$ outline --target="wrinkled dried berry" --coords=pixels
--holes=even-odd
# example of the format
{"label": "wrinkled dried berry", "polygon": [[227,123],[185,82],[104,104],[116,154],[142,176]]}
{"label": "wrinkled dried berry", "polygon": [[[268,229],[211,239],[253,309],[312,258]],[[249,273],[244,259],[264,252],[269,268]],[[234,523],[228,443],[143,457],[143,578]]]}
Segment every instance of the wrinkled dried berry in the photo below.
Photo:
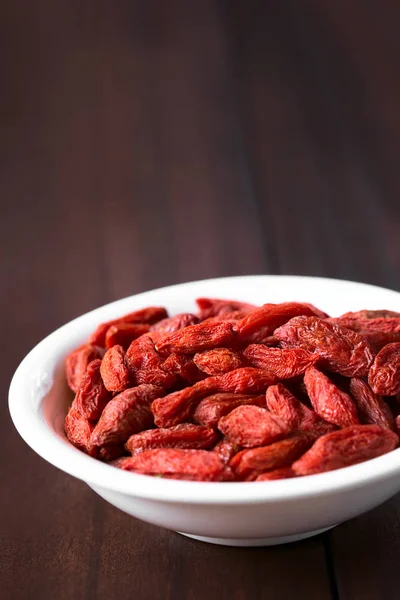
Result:
{"label": "wrinkled dried berry", "polygon": [[357,378],[352,378],[350,384],[350,392],[356,404],[361,423],[366,424],[375,424],[388,429],[393,429],[393,416],[389,407],[383,399],[372,391],[368,384],[363,379]]}
{"label": "wrinkled dried berry", "polygon": [[384,396],[393,396],[400,393],[400,343],[392,343],[384,347],[376,356],[368,375],[368,381],[370,386],[375,393]]}
{"label": "wrinkled dried berry", "polygon": [[96,359],[102,358],[104,354],[104,350],[101,347],[90,344],[84,344],[70,353],[65,360],[65,367],[67,382],[72,391],[77,392],[81,383],[82,378],[85,373],[89,363]]}
{"label": "wrinkled dried berry", "polygon": [[263,344],[250,344],[243,353],[244,356],[251,365],[261,369],[270,375],[271,379],[277,381],[287,379],[298,376],[304,373],[307,368],[315,364],[319,358],[316,354],[300,348],[291,348],[285,349],[268,347]]}
{"label": "wrinkled dried berry", "polygon": [[313,439],[305,434],[294,434],[287,438],[265,446],[242,451],[236,454],[230,462],[230,465],[236,477],[241,480],[254,480],[263,472],[289,466],[307,450],[311,446]]}
{"label": "wrinkled dried berry", "polygon": [[209,427],[216,428],[221,417],[226,415],[238,406],[247,405],[252,405],[265,407],[266,403],[264,394],[260,395],[250,395],[225,392],[226,393],[218,393],[207,397],[200,401],[193,415],[193,420],[202,425]]}
{"label": "wrinkled dried berry", "polygon": [[131,457],[119,464],[120,468],[131,471],[144,474],[198,481],[223,481],[227,472],[226,467],[216,453],[203,450],[163,449],[153,449],[141,453]]}
{"label": "wrinkled dried berry", "polygon": [[205,373],[211,376],[223,374],[241,367],[245,366],[244,362],[239,352],[225,348],[215,348],[217,349],[208,350],[195,354],[193,361],[198,368]]}
{"label": "wrinkled dried berry", "polygon": [[355,425],[326,435],[318,439],[311,448],[298,460],[292,466],[293,471],[298,475],[307,475],[329,471],[349,466],[377,457],[394,449],[398,443],[398,436],[393,432],[375,425]]}
{"label": "wrinkled dried berry", "polygon": [[304,381],[310,400],[315,411],[321,418],[331,423],[340,427],[345,427],[359,423],[356,406],[350,396],[341,390],[324,374],[314,367],[310,367],[306,372],[304,377]]}
{"label": "wrinkled dried berry", "polygon": [[169,428],[150,429],[133,435],[129,438],[125,445],[126,449],[133,455],[150,449],[159,448],[203,449],[207,449],[215,445],[218,440],[218,435],[212,428],[186,423]]}
{"label": "wrinkled dried berry", "polygon": [[216,322],[203,323],[186,327],[163,338],[156,345],[156,350],[162,354],[168,354],[172,352],[187,354],[192,354],[205,350],[223,346],[230,346],[235,343],[235,333],[230,323],[215,321]]}
{"label": "wrinkled dried berry", "polygon": [[124,361],[125,353],[123,347],[119,345],[115,345],[106,352],[101,363],[100,370],[101,376],[105,387],[108,391],[115,392],[120,392],[128,387],[129,379],[129,373]]}
{"label": "wrinkled dried berry", "polygon": [[267,445],[284,437],[288,434],[290,430],[288,426],[284,421],[262,408],[255,406],[240,406],[221,418],[218,424],[218,429],[232,441],[246,448]]}
{"label": "wrinkled dried berry", "polygon": [[283,347],[299,347],[318,354],[323,364],[327,369],[348,377],[359,377],[366,376],[374,357],[373,351],[369,344],[362,336],[355,332],[315,317],[301,316],[292,319],[274,332],[274,336],[279,340]]}

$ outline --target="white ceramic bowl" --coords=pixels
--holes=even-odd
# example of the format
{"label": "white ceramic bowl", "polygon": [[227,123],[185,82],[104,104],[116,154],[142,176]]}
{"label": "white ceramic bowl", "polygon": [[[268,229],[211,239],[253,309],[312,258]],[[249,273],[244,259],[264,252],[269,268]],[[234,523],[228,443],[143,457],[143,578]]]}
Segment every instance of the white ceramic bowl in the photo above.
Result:
{"label": "white ceramic bowl", "polygon": [[85,455],[70,444],[63,431],[63,420],[72,397],[65,383],[63,361],[68,353],[87,339],[90,332],[100,323],[146,305],[165,305],[172,314],[195,309],[194,299],[199,296],[230,298],[257,303],[291,301],[308,301],[335,316],[349,310],[385,308],[400,311],[400,293],[360,283],[318,278],[287,276],[250,276],[217,279],[177,285],[144,293],[114,302],[84,315],[57,330],[36,346],[21,363],[12,380],[9,396],[10,412],[15,425],[23,439],[44,459],[68,473],[84,481],[103,498],[120,509],[144,521],[174,530],[204,541],[235,546],[278,544],[302,539],[316,534],[371,509],[390,498],[400,490],[400,449],[364,463],[328,473],[280,481],[241,483],[212,483],[165,480],[122,471]]}

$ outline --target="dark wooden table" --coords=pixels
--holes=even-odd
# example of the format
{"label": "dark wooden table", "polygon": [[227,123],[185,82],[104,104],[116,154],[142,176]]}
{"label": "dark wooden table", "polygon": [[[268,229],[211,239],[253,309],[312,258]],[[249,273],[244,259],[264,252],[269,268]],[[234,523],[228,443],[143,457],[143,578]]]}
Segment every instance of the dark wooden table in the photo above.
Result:
{"label": "dark wooden table", "polygon": [[66,321],[108,301],[158,286],[210,277],[250,273],[294,273],[354,279],[400,289],[400,70],[399,3],[334,0],[298,2],[217,1],[47,0],[40,1],[4,0],[1,4],[0,220],[1,260],[0,312],[2,325],[1,386],[0,596],[5,600],[155,599],[220,600],[292,599],[389,600],[399,598],[400,497],[315,539],[292,545],[261,549],[237,549],[207,545],[134,520],[103,501],[84,484],[45,463],[22,442],[11,424],[6,403],[8,384],[17,364],[35,343]]}

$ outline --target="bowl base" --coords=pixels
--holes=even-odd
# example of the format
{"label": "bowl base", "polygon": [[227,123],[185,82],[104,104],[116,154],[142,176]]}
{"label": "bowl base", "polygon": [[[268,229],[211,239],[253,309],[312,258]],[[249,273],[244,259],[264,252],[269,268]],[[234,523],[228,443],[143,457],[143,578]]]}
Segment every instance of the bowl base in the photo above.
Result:
{"label": "bowl base", "polygon": [[176,532],[185,536],[200,541],[220,545],[241,547],[270,546],[283,544],[300,541],[323,533],[335,527],[335,525],[321,529],[286,536],[263,538],[218,538],[198,536],[180,532]]}

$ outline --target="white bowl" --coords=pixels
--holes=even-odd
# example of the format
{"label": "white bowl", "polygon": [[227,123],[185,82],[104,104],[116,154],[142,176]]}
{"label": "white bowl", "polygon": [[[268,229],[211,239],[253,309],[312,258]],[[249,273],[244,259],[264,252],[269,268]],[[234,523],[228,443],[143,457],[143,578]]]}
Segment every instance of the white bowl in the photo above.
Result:
{"label": "white bowl", "polygon": [[93,329],[100,323],[146,305],[165,305],[172,314],[195,309],[194,299],[199,296],[230,298],[256,303],[291,301],[308,301],[333,315],[364,308],[400,310],[400,293],[360,283],[319,278],[286,276],[248,276],[217,279],[177,285],[144,293],[117,301],[85,314],[57,330],[36,346],[20,364],[10,385],[9,406],[13,421],[22,438],[44,459],[68,473],[84,481],[103,498],[123,511],[140,519],[204,541],[237,546],[278,544],[302,539],[316,534],[373,508],[400,491],[400,449],[361,464],[327,473],[288,480],[244,483],[212,483],[166,480],[122,471],[85,455],[70,444],[64,435],[63,420],[72,397],[65,383],[63,360],[70,351],[85,341]]}

